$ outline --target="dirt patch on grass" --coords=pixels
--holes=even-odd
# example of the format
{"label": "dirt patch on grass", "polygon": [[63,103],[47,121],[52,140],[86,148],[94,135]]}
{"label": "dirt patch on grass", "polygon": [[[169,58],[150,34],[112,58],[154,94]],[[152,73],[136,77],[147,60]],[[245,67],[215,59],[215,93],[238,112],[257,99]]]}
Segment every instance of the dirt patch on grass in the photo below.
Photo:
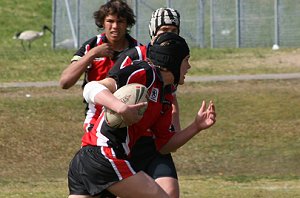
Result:
{"label": "dirt patch on grass", "polygon": [[262,90],[266,89],[267,90],[274,90],[272,89],[281,90],[294,90],[295,92],[299,92],[297,86],[294,86],[298,84],[299,84],[300,80],[299,79],[289,80],[265,80],[243,81],[236,81],[214,82],[208,82],[186,83],[182,86],[178,86],[178,94],[199,93],[201,96],[201,93],[223,93],[224,91],[237,94],[244,91],[244,90],[248,90],[250,92]]}
{"label": "dirt patch on grass", "polygon": [[266,57],[265,61],[267,64],[282,65],[280,64],[285,65],[299,67],[300,69],[300,49],[296,49],[290,52],[286,52],[280,53],[275,52],[271,55],[267,57]]}

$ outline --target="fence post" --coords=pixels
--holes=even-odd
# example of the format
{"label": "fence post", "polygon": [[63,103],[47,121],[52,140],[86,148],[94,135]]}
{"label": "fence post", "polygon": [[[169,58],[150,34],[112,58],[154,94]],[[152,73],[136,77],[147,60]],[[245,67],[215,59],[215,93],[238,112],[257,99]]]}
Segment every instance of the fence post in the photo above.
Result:
{"label": "fence post", "polygon": [[204,12],[205,4],[205,0],[199,0],[198,3],[199,7],[199,11],[197,15],[198,19],[197,21],[199,21],[198,25],[196,26],[198,27],[197,30],[197,35],[196,37],[197,41],[196,41],[200,48],[204,48],[204,37],[205,39],[204,34],[205,34],[204,31],[204,19],[205,15]]}
{"label": "fence post", "polygon": [[172,7],[171,4],[171,0],[166,0],[166,6],[170,8]]}
{"label": "fence post", "polygon": [[215,43],[214,38],[214,8],[215,4],[214,0],[210,0],[210,22],[211,20],[210,26],[210,30],[211,44],[211,48],[214,48],[215,44],[214,41]]}
{"label": "fence post", "polygon": [[52,48],[55,49],[56,47],[56,18],[57,12],[56,14],[57,10],[57,4],[56,0],[53,0],[52,3],[52,22],[53,20],[52,28],[53,32],[52,41]]}
{"label": "fence post", "polygon": [[[134,28],[135,28],[134,31],[134,38],[136,38],[137,40],[138,36],[138,17],[137,18]],[[138,16],[138,3],[139,0],[135,0],[134,3],[134,7],[133,8],[136,16]]]}
{"label": "fence post", "polygon": [[280,15],[279,10],[279,0],[274,0],[274,43],[272,43],[279,46],[280,44],[279,27],[280,29],[279,24],[279,20],[278,20]]}
{"label": "fence post", "polygon": [[66,10],[67,8],[67,13],[68,17],[71,30],[73,41],[75,46],[73,47],[78,48],[77,41],[76,43],[77,37],[75,31],[73,22],[71,13],[69,4],[68,0],[65,0]]}
{"label": "fence post", "polygon": [[240,37],[241,31],[241,9],[240,0],[236,0],[236,48],[240,48],[241,40],[241,35]]}
{"label": "fence post", "polygon": [[76,8],[77,12],[76,19],[77,35],[77,40],[75,41],[74,42],[75,45],[79,46],[80,42],[80,34],[81,36],[80,27],[80,16],[81,12],[80,14],[81,8],[81,0],[77,0],[77,6],[76,4],[77,10]]}

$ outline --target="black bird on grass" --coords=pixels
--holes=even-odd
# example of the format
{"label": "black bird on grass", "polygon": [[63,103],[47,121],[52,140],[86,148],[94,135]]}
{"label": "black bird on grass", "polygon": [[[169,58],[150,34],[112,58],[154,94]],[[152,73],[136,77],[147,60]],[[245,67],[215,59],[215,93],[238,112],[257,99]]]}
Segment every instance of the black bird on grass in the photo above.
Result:
{"label": "black bird on grass", "polygon": [[41,32],[31,30],[21,31],[23,32],[19,32],[12,38],[21,40],[21,43],[24,49],[25,49],[25,47],[23,43],[24,41],[28,42],[28,47],[30,50],[31,46],[31,42],[41,37],[45,34],[46,30],[53,34],[52,30],[48,27],[49,26],[44,25]]}

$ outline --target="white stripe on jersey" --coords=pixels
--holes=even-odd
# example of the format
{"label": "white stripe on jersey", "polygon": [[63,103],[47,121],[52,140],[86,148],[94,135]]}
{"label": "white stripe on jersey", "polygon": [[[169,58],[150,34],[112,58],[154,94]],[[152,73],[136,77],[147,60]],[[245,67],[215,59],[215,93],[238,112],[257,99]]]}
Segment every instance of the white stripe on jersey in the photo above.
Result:
{"label": "white stripe on jersey", "polygon": [[[104,151],[102,146],[101,148],[101,152],[104,157],[108,160],[109,160],[109,161],[111,164],[113,168],[119,179],[120,180],[122,180],[123,179],[115,164],[113,160],[107,157],[105,152]],[[112,148],[110,148],[111,151],[113,156],[115,156],[115,154]]]}
{"label": "white stripe on jersey", "polygon": [[88,110],[86,114],[86,119],[85,117],[84,123],[90,123],[91,120],[95,114],[96,110],[95,105],[92,103],[88,103]]}
{"label": "white stripe on jersey", "polygon": [[98,44],[102,39],[102,35],[100,34],[97,35],[97,40],[96,44],[98,45]]}
{"label": "white stripe on jersey", "polygon": [[[144,70],[145,69],[141,69],[137,70],[130,75],[127,80],[126,84],[128,84],[130,80],[131,76],[133,76],[137,73]],[[155,74],[154,69],[152,69],[153,75],[153,79],[151,83],[147,88],[150,88],[153,84],[154,83],[156,78]]]}
{"label": "white stripe on jersey", "polygon": [[123,64],[125,64],[129,57],[130,56],[126,56],[126,57],[121,64],[120,69],[122,69],[126,66]]}
{"label": "white stripe on jersey", "polygon": [[143,60],[143,58],[141,50],[139,46],[134,47],[136,48],[139,58],[139,60]]}
{"label": "white stripe on jersey", "polygon": [[[110,162],[113,168],[119,179],[120,180],[124,179],[123,178],[118,169],[113,160],[107,157],[105,152],[104,151],[102,146],[101,148],[101,152],[104,157]],[[133,173],[131,174],[136,174],[135,170],[132,167],[130,163],[126,160],[123,161],[127,164],[128,169]],[[116,157],[114,150],[111,148],[110,148],[113,157]]]}
{"label": "white stripe on jersey", "polygon": [[97,138],[97,146],[106,146],[107,148],[108,144],[107,146],[107,141],[109,141],[109,139],[100,132],[102,124],[103,124],[104,120],[104,113],[103,111],[99,117],[101,117],[101,120],[98,126],[97,127],[96,132],[97,130],[96,134]]}
{"label": "white stripe on jersey", "polygon": [[[152,69],[153,75],[153,80],[149,86],[150,87],[146,87],[149,88],[154,84],[156,77],[154,70],[155,69]],[[152,66],[151,65],[151,67],[152,67]]]}
{"label": "white stripe on jersey", "polygon": [[129,139],[128,128],[127,126],[127,130],[126,134],[127,132],[125,143],[122,143],[122,145],[127,156],[130,152],[129,146],[129,142],[130,140]]}
{"label": "white stripe on jersey", "polygon": [[125,161],[128,167],[133,174],[136,174],[136,172],[132,167],[130,163],[126,160]]}
{"label": "white stripe on jersey", "polygon": [[135,74],[140,72],[144,70],[143,68],[138,70],[137,70],[132,73],[128,78],[126,84],[128,84],[131,78],[131,76],[134,76]]}

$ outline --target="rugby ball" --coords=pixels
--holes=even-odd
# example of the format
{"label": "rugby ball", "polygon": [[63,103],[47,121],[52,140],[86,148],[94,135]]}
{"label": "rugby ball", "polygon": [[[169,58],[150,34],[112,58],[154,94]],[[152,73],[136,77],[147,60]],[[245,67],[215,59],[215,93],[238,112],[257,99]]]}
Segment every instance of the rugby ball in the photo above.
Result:
{"label": "rugby ball", "polygon": [[[142,102],[147,102],[148,100],[148,89],[143,85],[136,83],[131,83],[133,84],[128,84],[118,89],[113,95],[121,101],[126,104],[136,104]],[[105,120],[108,125],[109,126],[113,128],[122,128],[127,126],[123,121],[121,116],[115,112],[107,108],[104,109],[104,114]],[[144,108],[140,109],[139,114],[143,115],[147,108],[147,106]]]}

